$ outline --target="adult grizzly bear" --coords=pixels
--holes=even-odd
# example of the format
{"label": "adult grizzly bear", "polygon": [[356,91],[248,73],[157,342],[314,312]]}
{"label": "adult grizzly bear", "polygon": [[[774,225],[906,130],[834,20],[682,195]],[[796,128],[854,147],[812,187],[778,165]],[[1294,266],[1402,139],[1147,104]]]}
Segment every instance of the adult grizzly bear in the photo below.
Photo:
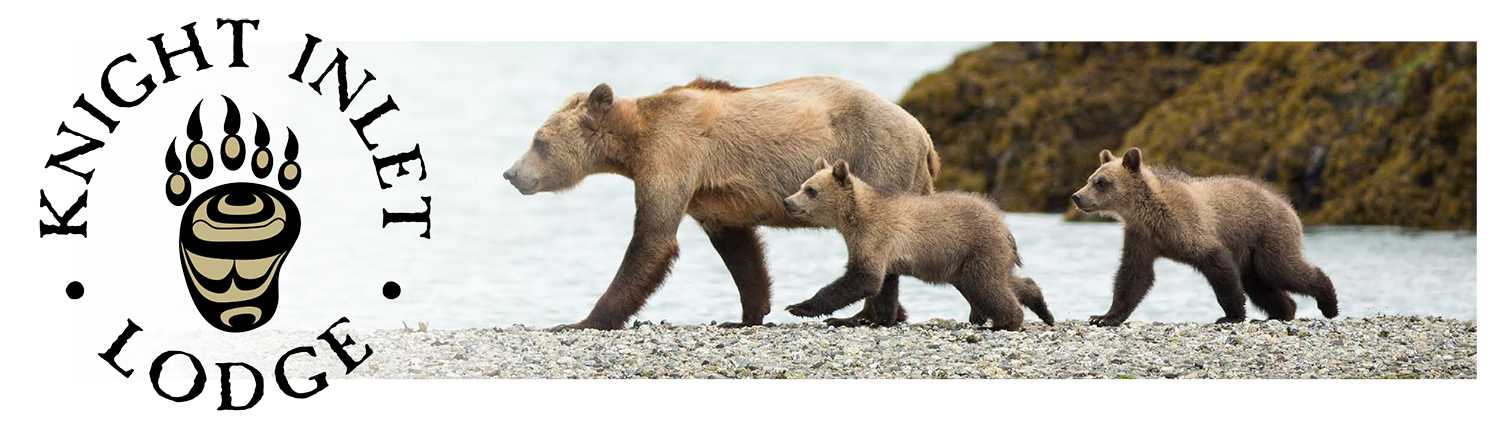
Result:
{"label": "adult grizzly bear", "polygon": [[[930,193],[939,161],[930,138],[920,123],[897,105],[852,82],[832,77],[807,77],[747,89],[701,78],[658,94],[634,99],[615,96],[608,84],[600,84],[590,94],[574,94],[537,130],[531,148],[503,175],[522,194],[565,191],[593,173],[616,173],[635,182],[636,211],[633,236],[615,277],[585,320],[556,328],[620,329],[665,279],[678,252],[676,233],[683,215],[690,215],[701,225],[726,264],[739,291],[742,305],[741,321],[726,326],[758,325],[770,310],[770,280],[756,228],[760,226],[798,228],[810,226],[787,215],[780,201],[814,173],[808,162],[820,158],[845,159],[874,186],[907,192]],[[874,315],[869,301],[858,317]]]}
{"label": "adult grizzly bear", "polygon": [[1124,222],[1123,258],[1115,277],[1113,301],[1107,313],[1090,317],[1090,323],[1102,326],[1117,326],[1128,318],[1154,282],[1153,262],[1160,256],[1193,266],[1208,279],[1225,314],[1217,323],[1244,322],[1246,297],[1272,319],[1291,320],[1297,310],[1287,291],[1313,296],[1325,317],[1337,317],[1337,301],[1333,284],[1321,269],[1308,263],[1302,255],[1302,223],[1286,198],[1265,186],[1261,181],[1243,177],[1227,176],[1196,178],[1171,169],[1144,165],[1140,149],[1130,148],[1121,159],[1105,150],[1100,153],[1101,166],[1071,198],[1081,211],[1102,212]]}

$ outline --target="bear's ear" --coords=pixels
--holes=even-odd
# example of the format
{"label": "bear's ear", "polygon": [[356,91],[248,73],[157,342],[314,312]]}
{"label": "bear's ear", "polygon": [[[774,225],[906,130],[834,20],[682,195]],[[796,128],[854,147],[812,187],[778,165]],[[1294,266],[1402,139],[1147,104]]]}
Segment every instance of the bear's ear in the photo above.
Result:
{"label": "bear's ear", "polygon": [[824,169],[829,167],[829,165],[825,159],[820,157],[816,160],[814,169],[817,171],[821,171]]}
{"label": "bear's ear", "polygon": [[613,93],[611,87],[605,83],[601,83],[593,89],[589,96],[587,101],[590,108],[598,110],[606,110],[613,104]]}
{"label": "bear's ear", "polygon": [[1123,164],[1127,169],[1133,172],[1139,172],[1142,164],[1142,152],[1137,148],[1131,148],[1124,154]]}
{"label": "bear's ear", "polygon": [[849,165],[845,160],[839,159],[833,165],[833,169],[832,173],[835,179],[842,184],[848,184],[849,170]]}
{"label": "bear's ear", "polygon": [[1099,157],[1101,165],[1106,164],[1114,160],[1115,156],[1107,149],[1100,151]]}

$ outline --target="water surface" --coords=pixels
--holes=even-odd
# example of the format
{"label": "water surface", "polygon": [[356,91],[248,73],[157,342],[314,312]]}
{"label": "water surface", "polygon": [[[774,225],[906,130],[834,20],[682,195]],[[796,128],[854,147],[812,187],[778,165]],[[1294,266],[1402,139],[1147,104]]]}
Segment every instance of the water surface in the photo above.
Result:
{"label": "water surface", "polygon": [[[345,43],[339,46],[380,77],[381,86],[400,101],[402,111],[391,116],[401,136],[421,141],[431,176],[424,185],[435,196],[433,238],[391,245],[416,252],[396,263],[381,262],[385,251],[328,237],[305,237],[286,269],[286,281],[311,282],[321,290],[288,295],[278,327],[321,328],[332,304],[362,325],[381,328],[426,321],[439,328],[482,327],[516,324],[551,325],[582,320],[614,275],[630,236],[633,214],[632,183],[618,176],[592,176],[571,192],[523,197],[497,176],[528,147],[533,132],[568,95],[607,81],[621,97],[647,95],[702,75],[749,87],[805,75],[834,75],[854,80],[895,101],[922,74],[941,68],[973,43],[905,43],[567,44]],[[1476,316],[1476,238],[1473,234],[1407,231],[1387,228],[1312,228],[1306,237],[1306,255],[1335,281],[1344,315],[1421,314],[1470,319]],[[1037,280],[1058,319],[1080,319],[1107,310],[1113,273],[1118,263],[1121,235],[1118,223],[1063,223],[1059,215],[1013,214],[1007,217],[1027,266],[1020,272]],[[727,271],[702,232],[689,219],[678,231],[682,254],[670,276],[638,318],[691,324],[740,319],[738,294]],[[772,322],[800,321],[781,309],[804,299],[841,274],[845,260],[843,240],[830,230],[763,230],[774,283]],[[1157,284],[1131,320],[1208,322],[1222,315],[1205,280],[1191,269],[1165,260],[1157,263]],[[967,317],[967,305],[954,289],[903,278],[903,301],[913,320]],[[318,188],[310,171],[306,201],[332,206],[349,201],[348,191]],[[400,280],[404,295],[393,301],[376,295],[385,279]],[[1317,316],[1312,299],[1297,297],[1300,317]],[[308,227],[332,228],[341,224],[307,213]],[[381,236],[374,227],[351,231]],[[391,193],[388,203],[411,199]],[[347,175],[368,177],[365,167]]]}

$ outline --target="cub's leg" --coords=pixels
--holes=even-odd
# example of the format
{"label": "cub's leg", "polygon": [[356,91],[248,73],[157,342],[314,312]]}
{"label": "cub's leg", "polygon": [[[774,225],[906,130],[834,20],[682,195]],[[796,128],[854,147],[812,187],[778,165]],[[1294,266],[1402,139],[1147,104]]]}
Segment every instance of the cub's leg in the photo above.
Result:
{"label": "cub's leg", "polygon": [[824,321],[828,325],[838,327],[851,327],[868,325],[875,315],[875,309],[876,297],[865,298],[862,309],[854,315],[844,318],[830,318]]}
{"label": "cub's leg", "polygon": [[1010,277],[1008,273],[989,270],[979,270],[953,284],[980,315],[993,321],[991,328],[995,330],[1022,331],[1023,312],[1020,304],[1009,288]]}
{"label": "cub's leg", "polygon": [[899,303],[899,276],[895,274],[888,274],[883,282],[880,293],[873,297],[874,302],[866,307],[874,306],[874,314],[870,321],[871,325],[885,327],[894,326],[906,320],[906,313]]}
{"label": "cub's leg", "polygon": [[968,321],[972,325],[983,327],[986,323],[988,319],[981,314],[981,309],[971,301],[969,303],[971,309]]}
{"label": "cub's leg", "polygon": [[1242,271],[1241,282],[1248,299],[1251,303],[1266,313],[1269,319],[1287,321],[1294,319],[1296,310],[1295,302],[1284,289],[1272,286],[1266,283],[1252,265],[1250,270]]}
{"label": "cub's leg", "polygon": [[[1010,288],[1019,302],[1034,313],[1046,324],[1050,326],[1054,324],[1054,319],[1048,308],[1044,299],[1040,288],[1033,279],[1012,274]],[[973,318],[971,312],[971,323]]]}
{"label": "cub's leg", "polygon": [[1268,254],[1263,256],[1276,259],[1257,263],[1256,270],[1264,280],[1276,287],[1295,293],[1307,295],[1314,297],[1322,314],[1327,318],[1338,317],[1338,306],[1336,293],[1332,282],[1321,269],[1308,263],[1299,251],[1290,251],[1272,252],[1268,250]]}
{"label": "cub's leg", "polygon": [[1125,321],[1134,311],[1154,283],[1154,272],[1153,265],[1157,257],[1157,253],[1141,234],[1127,229],[1125,233],[1121,262],[1115,275],[1112,300],[1109,310],[1104,315],[1097,315],[1089,317],[1089,323],[1098,326],[1117,326]]}
{"label": "cub's leg", "polygon": [[879,294],[873,297],[866,298],[863,309],[853,316],[845,318],[831,318],[824,321],[829,325],[840,327],[867,325],[882,326],[892,326],[906,321],[907,317],[905,310],[899,303],[899,275],[886,275]]}
{"label": "cub's leg", "polygon": [[732,227],[727,228],[717,227],[707,223],[703,223],[704,230],[727,267],[738,289],[742,305],[742,322],[725,322],[720,325],[724,327],[742,327],[762,324],[764,318],[770,311],[770,291],[771,281],[763,252],[764,246],[754,228]]}
{"label": "cub's leg", "polygon": [[1226,315],[1215,322],[1219,324],[1244,322],[1245,318],[1245,308],[1246,296],[1242,284],[1239,269],[1236,265],[1230,252],[1226,249],[1217,249],[1196,260],[1192,265],[1207,278],[1214,291],[1218,301]]}
{"label": "cub's leg", "polygon": [[828,315],[857,301],[877,295],[885,279],[884,264],[871,261],[851,258],[847,266],[845,274],[821,289],[811,299],[786,307],[787,311],[794,315],[802,317],[814,317]]}

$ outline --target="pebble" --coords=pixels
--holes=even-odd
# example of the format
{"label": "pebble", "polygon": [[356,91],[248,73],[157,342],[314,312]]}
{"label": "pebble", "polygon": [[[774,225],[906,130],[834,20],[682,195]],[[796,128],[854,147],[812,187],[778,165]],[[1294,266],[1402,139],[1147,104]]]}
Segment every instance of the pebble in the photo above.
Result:
{"label": "pebble", "polygon": [[[327,371],[330,378],[1117,378],[1477,378],[1477,321],[1430,317],[1378,316],[1367,318],[1327,320],[1259,321],[1231,325],[1135,322],[1116,328],[1099,328],[1082,321],[1065,321],[1051,327],[1030,321],[1021,332],[981,330],[965,322],[944,319],[884,328],[832,328],[817,322],[730,329],[709,325],[678,325],[644,322],[625,330],[548,332],[536,327],[417,331],[405,329],[348,331],[357,342],[370,345],[375,351],[364,364],[347,376],[336,356],[323,349],[288,371],[304,376]],[[274,366],[275,360],[292,343],[308,341],[319,332],[268,331],[219,343],[242,356],[269,355],[263,366]]]}

